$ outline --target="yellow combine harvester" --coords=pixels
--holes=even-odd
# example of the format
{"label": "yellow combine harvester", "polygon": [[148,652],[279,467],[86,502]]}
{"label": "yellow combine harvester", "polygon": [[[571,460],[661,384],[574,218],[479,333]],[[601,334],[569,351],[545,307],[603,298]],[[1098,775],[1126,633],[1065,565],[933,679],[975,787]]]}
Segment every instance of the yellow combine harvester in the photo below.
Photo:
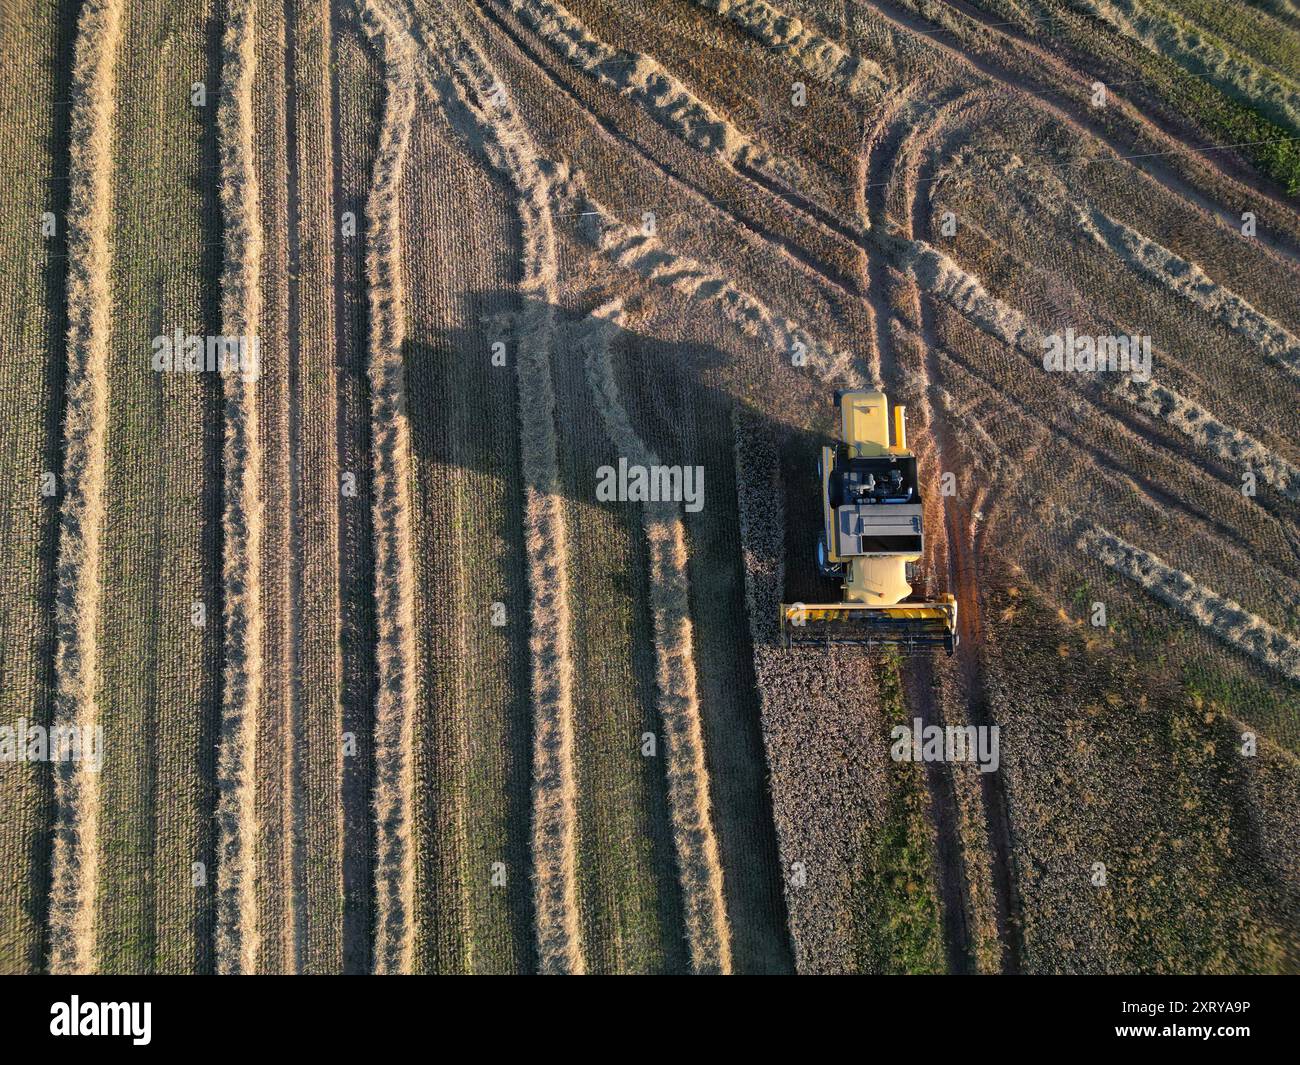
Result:
{"label": "yellow combine harvester", "polygon": [[896,646],[906,651],[944,648],[950,655],[957,645],[957,603],[951,594],[931,599],[913,597],[914,567],[924,554],[923,507],[917,482],[917,462],[907,447],[904,407],[893,407],[894,444],[889,444],[889,401],[879,390],[836,393],[840,411],[840,442],[823,448],[819,467],[825,524],[816,549],[820,573],[842,581],[842,603],[781,604],[781,631],[786,646],[796,643],[846,643],[874,647]]}

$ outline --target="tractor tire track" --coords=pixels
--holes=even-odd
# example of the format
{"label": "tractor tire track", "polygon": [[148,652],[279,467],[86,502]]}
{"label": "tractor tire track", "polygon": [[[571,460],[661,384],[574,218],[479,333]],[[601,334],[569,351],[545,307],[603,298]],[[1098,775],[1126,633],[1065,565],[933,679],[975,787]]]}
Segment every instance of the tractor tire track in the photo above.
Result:
{"label": "tractor tire track", "polygon": [[[959,645],[956,653],[968,706],[967,719],[978,727],[989,727],[992,723],[983,682],[980,649],[983,639],[978,564],[973,548],[971,506],[962,507],[954,495],[941,501],[948,558],[948,587],[958,600]],[[1019,902],[1016,887],[1008,801],[997,774],[981,773],[980,782],[992,859],[994,909],[999,941],[1002,946],[1001,971],[1019,973],[1021,956]],[[920,306],[924,354],[921,367],[924,384],[919,396],[934,444],[936,461],[940,470],[952,471],[956,449],[945,422],[934,417],[930,397],[942,378],[933,307],[922,298]],[[904,171],[911,216],[904,221],[905,232],[927,243],[931,243],[929,199],[919,193],[919,187],[932,188],[932,160],[919,173],[910,165]],[[947,118],[956,119],[965,109],[955,100]],[[946,125],[940,124],[929,133],[929,138],[943,134]],[[920,150],[922,145],[911,145],[909,154]]]}
{"label": "tractor tire track", "polygon": [[[341,609],[339,632],[342,678],[340,731],[356,737],[357,755],[341,758],[342,888],[342,969],[345,974],[369,973],[373,964],[373,906],[374,862],[371,813],[374,760],[361,754],[373,750],[374,664],[376,640],[372,611],[375,574],[369,508],[361,503],[369,497],[370,433],[364,326],[364,240],[344,235],[341,212],[334,225],[333,295],[335,311],[334,335],[339,354],[336,360],[336,443],[339,470],[353,475],[356,495],[341,498],[338,513],[338,599]],[[336,210],[360,214],[353,203],[346,173],[341,78],[344,36],[361,32],[354,19],[352,0],[329,0],[330,32],[330,131],[333,201]]]}
{"label": "tractor tire track", "polygon": [[[937,888],[942,905],[943,936],[948,972],[964,974],[974,971],[976,951],[968,881],[971,875],[960,833],[961,811],[952,772],[940,763],[925,763],[925,778],[935,836]],[[864,171],[860,197],[874,227],[887,224],[892,185],[902,166],[904,184],[914,175],[915,138],[939,133],[978,98],[968,91],[937,100],[925,99],[901,101],[891,117],[882,121]],[[904,369],[893,348],[889,323],[898,317],[885,298],[884,287],[892,282],[888,268],[878,255],[868,256],[865,268],[874,276],[877,306],[882,379],[887,381],[896,399],[910,391],[903,382]],[[935,693],[935,667],[931,662],[908,662],[903,670],[906,703],[926,725],[943,725],[943,715]],[[935,465],[943,470],[942,452],[928,407],[928,389],[922,385],[907,401],[920,404],[934,440]],[[911,371],[930,376],[924,361]],[[955,593],[959,587],[950,568],[948,583]],[[945,519],[945,539],[953,534]],[[965,606],[959,604],[959,623]],[[951,566],[952,548],[947,553]]]}

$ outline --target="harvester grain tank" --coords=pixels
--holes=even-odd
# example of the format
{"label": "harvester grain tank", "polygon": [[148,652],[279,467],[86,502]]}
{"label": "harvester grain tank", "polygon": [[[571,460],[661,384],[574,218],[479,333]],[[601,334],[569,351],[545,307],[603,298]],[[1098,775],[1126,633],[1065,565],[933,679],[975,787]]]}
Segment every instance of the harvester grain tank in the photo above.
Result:
{"label": "harvester grain tank", "polygon": [[916,458],[908,448],[904,406],[890,406],[887,396],[881,391],[838,392],[839,437],[835,445],[823,447],[819,466],[824,522],[817,546],[817,565],[823,576],[841,581],[841,602],[782,604],[780,623],[785,646],[800,643],[843,643],[872,647],[896,647],[904,651],[945,650],[951,655],[957,644],[957,603],[950,593],[934,598],[915,595],[916,569],[924,554],[923,502],[918,484]]}

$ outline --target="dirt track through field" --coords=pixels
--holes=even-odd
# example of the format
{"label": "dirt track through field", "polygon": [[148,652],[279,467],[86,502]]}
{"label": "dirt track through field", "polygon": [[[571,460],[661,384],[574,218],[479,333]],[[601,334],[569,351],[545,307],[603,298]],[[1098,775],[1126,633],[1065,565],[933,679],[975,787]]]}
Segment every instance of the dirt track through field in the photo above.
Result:
{"label": "dirt track through field", "polygon": [[[951,769],[931,762],[924,771],[935,829],[936,871],[943,912],[944,945],[949,973],[970,973],[975,960],[974,917],[968,906],[968,878],[975,875],[975,867],[967,862],[960,833],[961,812]],[[893,181],[897,178],[906,186],[916,180],[913,138],[924,128],[927,137],[941,131],[974,100],[967,94],[958,94],[938,103],[923,101],[911,106],[901,101],[896,119],[883,129],[863,172],[862,203],[870,212],[873,226],[886,226]],[[917,365],[904,367],[892,341],[893,313],[880,289],[893,280],[877,256],[869,256],[863,268],[876,273],[876,306],[882,319],[878,327],[882,375],[896,402],[905,401],[919,408],[917,424],[932,427],[932,457],[928,463],[930,478],[948,468],[929,408],[928,383],[933,379],[934,367],[923,357]],[[936,670],[932,662],[908,662],[904,670],[907,703],[926,725],[944,725],[943,712],[936,698]],[[946,589],[958,596],[959,637],[967,641],[971,635],[970,594],[956,577],[951,540],[955,530],[943,519],[939,536],[932,533],[932,564],[941,552],[947,555]],[[946,507],[935,503],[935,488],[931,483],[927,523],[934,530],[934,510],[946,519]],[[919,375],[917,383],[905,382],[907,373]]]}
{"label": "dirt track through field", "polygon": [[[978,561],[974,549],[973,520],[974,504],[957,496],[943,496],[940,503],[947,554],[947,588],[958,600],[959,644],[957,654],[965,689],[969,723],[981,728],[991,727],[979,656],[982,643]],[[980,774],[984,811],[993,858],[993,891],[999,941],[1002,947],[1002,971],[1015,974],[1020,968],[1019,917],[1017,910],[1008,804],[998,773]],[[959,485],[963,483],[955,445],[948,424],[934,417],[931,407],[932,390],[939,386],[942,378],[938,357],[939,345],[932,306],[923,298],[920,302],[922,338],[926,352],[921,365],[925,383],[918,396],[922,405],[924,423],[931,427],[938,471],[956,473]],[[933,187],[933,164],[930,160],[917,169],[910,167],[904,172],[913,179],[904,191],[911,214],[905,223],[910,234],[925,243],[932,241],[930,191]],[[941,123],[929,136],[942,135]],[[964,482],[969,494],[972,480],[968,475]],[[955,108],[950,117],[956,118],[961,110]]]}
{"label": "dirt track through field", "polygon": [[[108,394],[107,365],[111,307],[110,288],[114,96],[122,14],[118,0],[88,0],[81,13],[73,71],[67,292],[68,334],[67,402],[64,424],[64,467],[56,608],[57,637],[55,727],[74,727],[88,737],[100,725],[96,700],[101,549]],[[56,973],[90,973],[96,966],[99,792],[96,775],[82,761],[55,762],[55,818],[50,901],[50,970]]]}

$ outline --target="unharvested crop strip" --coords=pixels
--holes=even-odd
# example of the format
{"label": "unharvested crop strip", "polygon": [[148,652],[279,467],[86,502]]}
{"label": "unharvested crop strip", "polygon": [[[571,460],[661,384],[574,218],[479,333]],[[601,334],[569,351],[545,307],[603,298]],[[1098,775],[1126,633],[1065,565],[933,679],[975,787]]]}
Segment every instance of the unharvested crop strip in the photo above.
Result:
{"label": "unharvested crop strip", "polygon": [[[731,969],[731,935],[723,892],[723,877],[712,816],[693,644],[685,531],[676,502],[649,502],[644,504],[643,525],[649,549],[650,600],[654,624],[658,702],[665,735],[670,808],[692,965],[697,973],[729,973]],[[610,338],[625,320],[621,302],[613,301],[594,310],[581,339],[589,382],[608,435],[617,451],[631,463],[650,468],[658,465],[658,458],[637,435],[623,405],[610,361]]]}
{"label": "unharvested crop strip", "polygon": [[[219,973],[255,972],[259,950],[255,857],[257,836],[255,739],[263,685],[262,537],[261,471],[264,457],[257,412],[256,373],[224,372],[224,495],[223,502],[224,676],[218,760],[216,930],[216,962]],[[221,95],[218,107],[221,207],[224,230],[224,263],[221,285],[222,329],[226,336],[255,338],[258,332],[262,301],[260,266],[263,242],[253,144],[253,87],[256,59],[256,0],[231,0],[223,42]]]}
{"label": "unharvested crop strip", "polygon": [[[68,331],[63,487],[55,612],[57,637],[54,723],[57,728],[76,728],[83,736],[99,726],[97,630],[101,596],[101,543],[104,521],[104,486],[108,396],[107,363],[112,298],[110,290],[114,91],[122,12],[121,0],[87,0],[79,18],[72,79],[71,141],[67,295]],[[56,973],[87,973],[96,967],[96,897],[98,885],[98,830],[100,794],[96,774],[82,761],[54,760],[55,802],[50,909],[50,970]]]}
{"label": "unharvested crop strip", "polygon": [[414,19],[412,29],[428,64],[428,82],[443,104],[452,125],[516,189],[522,236],[521,291],[524,303],[516,321],[521,463],[525,504],[525,547],[531,599],[530,651],[534,718],[533,811],[534,896],[540,969],[547,973],[581,973],[585,967],[580,938],[577,890],[577,822],[573,719],[573,674],[567,540],[559,478],[554,387],[551,366],[557,262],[552,218],[549,174],[499,78],[465,32],[451,20],[441,17],[437,25]]}
{"label": "unharvested crop strip", "polygon": [[1132,580],[1159,599],[1190,617],[1223,641],[1294,681],[1300,682],[1300,642],[1275,628],[1234,601],[1224,598],[1183,572],[1169,566],[1160,558],[1136,547],[1100,526],[1088,524],[1077,540],[1076,546]]}
{"label": "unharvested crop strip", "polygon": [[[862,856],[859,842],[864,825],[877,823],[883,778],[873,764],[873,672],[862,654],[843,648],[783,648],[778,630],[779,607],[785,585],[785,493],[780,468],[780,438],[756,411],[736,403],[732,409],[736,499],[746,606],[781,867],[784,872],[802,862],[811,875],[801,887],[782,874],[796,971],[802,973],[845,972],[856,966],[855,935],[847,934],[853,925],[852,884]],[[845,686],[864,694],[847,712],[841,693]],[[832,763],[836,772],[811,779],[807,774]]]}
{"label": "unharvested crop strip", "polygon": [[811,75],[854,96],[876,97],[888,91],[890,84],[882,69],[870,60],[850,53],[836,42],[811,30],[797,18],[761,0],[694,0],[697,4],[722,16]]}
{"label": "unharvested crop strip", "polygon": [[410,444],[402,347],[405,334],[405,303],[399,194],[417,94],[413,54],[408,37],[375,3],[361,0],[358,9],[363,26],[383,61],[386,96],[366,214],[366,275],[370,307],[369,370],[373,442],[372,521],[374,528],[377,691],[375,713],[376,904],[374,966],[376,973],[409,973],[413,964],[416,926],[413,831],[414,789],[412,750],[415,712],[414,564],[411,553]]}

